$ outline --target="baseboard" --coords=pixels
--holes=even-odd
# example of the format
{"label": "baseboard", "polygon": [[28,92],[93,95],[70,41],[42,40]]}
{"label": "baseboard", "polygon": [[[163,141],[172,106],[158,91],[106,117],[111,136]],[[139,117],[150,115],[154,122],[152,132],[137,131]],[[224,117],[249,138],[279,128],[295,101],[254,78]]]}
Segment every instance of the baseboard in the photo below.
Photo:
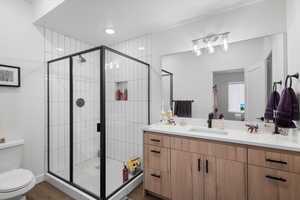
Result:
{"label": "baseboard", "polygon": [[38,184],[44,181],[45,181],[45,175],[43,174],[39,174],[41,175],[37,175],[36,178],[36,184]]}

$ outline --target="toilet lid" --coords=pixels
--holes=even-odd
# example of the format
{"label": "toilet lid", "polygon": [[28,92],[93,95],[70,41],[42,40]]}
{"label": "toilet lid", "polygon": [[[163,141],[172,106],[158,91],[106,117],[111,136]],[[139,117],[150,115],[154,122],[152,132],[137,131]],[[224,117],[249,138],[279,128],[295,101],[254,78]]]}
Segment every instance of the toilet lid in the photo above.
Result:
{"label": "toilet lid", "polygon": [[31,183],[33,181],[34,177],[31,171],[23,169],[16,169],[6,172],[0,174],[0,193],[4,193],[11,192],[21,189],[25,187]]}

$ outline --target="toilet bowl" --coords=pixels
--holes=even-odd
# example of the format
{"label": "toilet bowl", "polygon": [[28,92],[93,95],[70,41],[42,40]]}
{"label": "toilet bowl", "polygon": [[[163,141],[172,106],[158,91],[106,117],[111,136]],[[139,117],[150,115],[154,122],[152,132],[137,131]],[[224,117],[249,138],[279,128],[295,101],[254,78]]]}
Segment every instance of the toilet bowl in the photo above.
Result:
{"label": "toilet bowl", "polygon": [[28,170],[22,169],[15,169],[0,174],[0,200],[24,200],[26,199],[24,195],[35,186],[35,182],[36,182],[35,178],[32,172]]}
{"label": "toilet bowl", "polygon": [[21,140],[8,140],[7,142],[0,144],[0,200],[22,200],[26,199],[25,194],[35,186],[36,181],[35,177],[31,171],[25,169],[21,169],[22,163],[23,148],[24,144],[24,140],[20,139]]}

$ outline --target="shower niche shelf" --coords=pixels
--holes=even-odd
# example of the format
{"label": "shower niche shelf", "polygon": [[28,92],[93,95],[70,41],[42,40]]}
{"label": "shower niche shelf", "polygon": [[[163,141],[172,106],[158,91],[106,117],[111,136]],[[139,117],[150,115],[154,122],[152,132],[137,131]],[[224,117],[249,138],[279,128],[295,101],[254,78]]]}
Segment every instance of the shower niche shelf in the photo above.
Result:
{"label": "shower niche shelf", "polygon": [[118,101],[127,101],[128,99],[128,81],[118,81],[120,82],[115,82],[115,100]]}

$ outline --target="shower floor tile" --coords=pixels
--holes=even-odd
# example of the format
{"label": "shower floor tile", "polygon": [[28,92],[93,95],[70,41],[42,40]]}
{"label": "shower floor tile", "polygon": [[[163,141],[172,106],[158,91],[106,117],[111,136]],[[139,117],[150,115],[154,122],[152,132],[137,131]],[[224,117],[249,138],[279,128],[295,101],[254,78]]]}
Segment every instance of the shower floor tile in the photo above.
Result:
{"label": "shower floor tile", "polygon": [[[100,194],[100,177],[99,158],[96,158],[83,162],[75,167],[74,172],[74,183],[95,194],[99,196]],[[123,166],[122,162],[116,160],[110,159],[106,159],[106,194],[108,195],[110,194],[117,189],[123,184],[122,172]]]}

